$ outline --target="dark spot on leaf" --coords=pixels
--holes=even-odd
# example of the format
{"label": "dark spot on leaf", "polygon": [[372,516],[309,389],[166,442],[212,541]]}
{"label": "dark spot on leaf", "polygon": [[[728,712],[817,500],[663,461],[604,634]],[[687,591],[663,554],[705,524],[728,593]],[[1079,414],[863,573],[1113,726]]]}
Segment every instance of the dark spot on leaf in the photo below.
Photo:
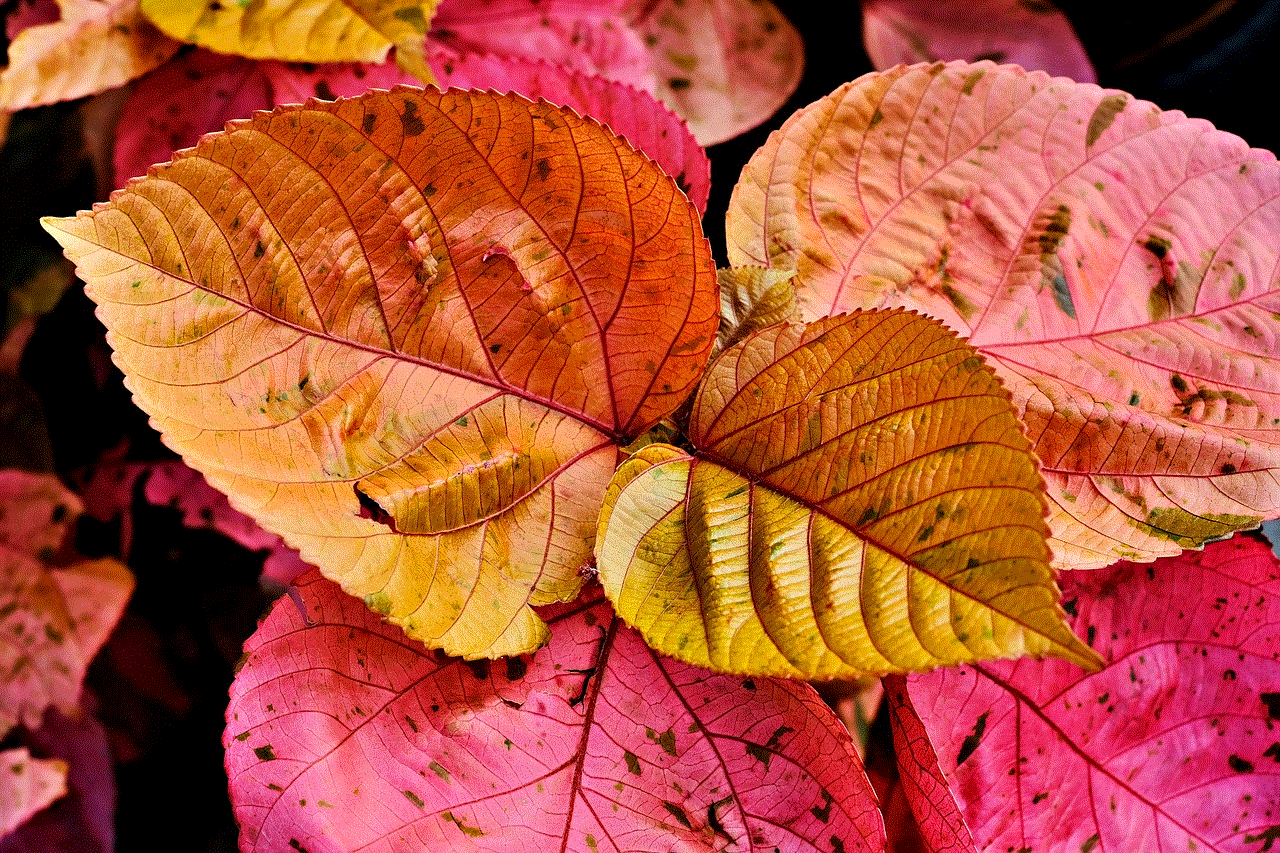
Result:
{"label": "dark spot on leaf", "polygon": [[1073,598],[1063,602],[1062,607],[1064,611],[1074,618],[1078,616],[1078,598]]}
{"label": "dark spot on leaf", "polygon": [[258,258],[262,257],[265,253],[265,245],[261,241],[257,241],[255,246],[254,253],[254,257]]}
{"label": "dark spot on leaf", "polygon": [[749,690],[753,691],[757,689],[754,680],[747,678],[742,683],[743,688]]}
{"label": "dark spot on leaf", "polygon": [[687,815],[681,807],[669,801],[664,800],[662,804],[669,813],[686,828],[693,829]]}
{"label": "dark spot on leaf", "polygon": [[417,807],[420,809],[424,808],[425,804],[423,800],[413,792],[408,790],[401,791],[405,797]]}
{"label": "dark spot on leaf", "polygon": [[1148,237],[1141,245],[1153,254],[1158,260],[1164,260],[1171,248],[1171,243],[1168,239],[1152,235]]}
{"label": "dark spot on leaf", "polygon": [[408,24],[418,32],[425,33],[427,29],[427,21],[421,8],[415,5],[398,9],[392,13],[395,18]]}
{"label": "dark spot on leaf", "polygon": [[767,767],[782,737],[795,731],[791,727],[781,726],[775,730],[766,743],[762,745],[748,744],[746,748],[748,753]]}
{"label": "dark spot on leaf", "polygon": [[692,82],[686,78],[670,78],[668,81],[668,85],[673,91],[678,92],[684,91],[692,86]]}
{"label": "dark spot on leaf", "polygon": [[540,182],[547,181],[551,173],[551,168],[547,158],[539,158],[535,164],[535,171]]}
{"label": "dark spot on leaf", "polygon": [[1272,826],[1259,835],[1253,835],[1245,834],[1243,840],[1246,843],[1264,842],[1263,846],[1259,849],[1258,853],[1265,853],[1271,849],[1274,843],[1280,836],[1280,826]]}
{"label": "dark spot on leaf", "polygon": [[314,84],[314,91],[317,98],[327,101],[335,101],[337,97],[327,80],[321,79]]}
{"label": "dark spot on leaf", "polygon": [[1233,754],[1228,757],[1228,765],[1235,773],[1251,773],[1254,769],[1254,764]]}
{"label": "dark spot on leaf", "polygon": [[490,671],[490,661],[483,659],[472,661],[466,661],[465,664],[472,674],[475,679],[479,681],[485,681],[489,679]]}
{"label": "dark spot on leaf", "polygon": [[509,681],[516,681],[524,678],[527,673],[528,667],[527,662],[521,657],[509,657],[505,659],[506,673],[506,679]]}
{"label": "dark spot on leaf", "polygon": [[1035,795],[1032,800],[1033,805],[1039,803],[1048,797],[1048,792],[1042,792]]}
{"label": "dark spot on leaf", "polygon": [[57,504],[54,508],[50,517],[52,522],[56,524],[60,523],[66,519],[69,513],[68,507],[63,504]]}
{"label": "dark spot on leaf", "polygon": [[1227,463],[1221,466],[1221,472],[1224,474],[1233,474],[1237,472],[1237,468],[1233,464]]}
{"label": "dark spot on leaf", "polygon": [[1187,392],[1188,386],[1184,378],[1176,373],[1171,374],[1170,382],[1171,386],[1176,393],[1183,394]]}
{"label": "dark spot on leaf", "polygon": [[255,756],[261,761],[270,761],[276,759],[272,745],[267,745],[254,748]]}
{"label": "dark spot on leaf", "polygon": [[962,742],[956,761],[957,767],[965,762],[977,748],[984,733],[989,712],[984,712],[976,721],[972,731]]}
{"label": "dark spot on leaf", "polygon": [[831,836],[831,841],[833,853],[845,853],[845,847],[842,839],[835,835]]}
{"label": "dark spot on leaf", "polygon": [[833,801],[831,796],[827,790],[823,788],[822,792],[824,799],[824,803],[822,807],[812,807],[809,812],[817,819],[825,823],[829,822],[831,808]]}
{"label": "dark spot on leaf", "polygon": [[1091,146],[1109,128],[1120,111],[1124,109],[1128,99],[1128,95],[1120,94],[1113,94],[1104,98],[1095,109],[1088,124],[1086,132],[1086,147]]}
{"label": "dark spot on leaf", "polygon": [[365,115],[362,122],[362,126],[363,132],[367,135],[372,133],[376,125],[377,117],[371,113]]}
{"label": "dark spot on leaf", "polygon": [[413,719],[407,715],[405,715],[404,718],[415,734],[419,732],[418,727]]}
{"label": "dark spot on leaf", "polygon": [[629,751],[624,751],[624,760],[630,773],[639,776],[643,774],[637,756]]}
{"label": "dark spot on leaf", "polygon": [[489,346],[490,353],[497,354],[501,349],[501,344],[493,344]]}
{"label": "dark spot on leaf", "polygon": [[1272,719],[1280,719],[1280,692],[1265,692],[1260,694],[1260,698],[1267,708],[1268,716]]}
{"label": "dark spot on leaf", "polygon": [[1280,742],[1274,742],[1263,752],[1263,756],[1270,758],[1275,762],[1280,763]]}
{"label": "dark spot on leaf", "polygon": [[1081,846],[1081,853],[1088,853],[1096,847],[1100,840],[1099,834],[1095,833],[1087,839]]}
{"label": "dark spot on leaf", "polygon": [[422,134],[425,130],[425,126],[418,113],[417,105],[411,100],[405,98],[404,103],[404,112],[400,114],[404,136],[416,136]]}
{"label": "dark spot on leaf", "polygon": [[308,849],[295,838],[291,838],[289,841],[289,846],[300,853],[308,853]]}

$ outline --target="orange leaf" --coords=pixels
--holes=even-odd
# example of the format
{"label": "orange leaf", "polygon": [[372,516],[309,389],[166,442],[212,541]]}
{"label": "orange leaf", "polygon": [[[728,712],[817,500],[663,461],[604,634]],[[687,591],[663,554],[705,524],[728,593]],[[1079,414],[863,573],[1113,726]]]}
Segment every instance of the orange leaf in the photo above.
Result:
{"label": "orange leaf", "polygon": [[303,557],[417,638],[463,656],[502,656],[536,649],[547,629],[529,606],[574,598],[591,555],[594,526],[619,446],[677,407],[693,389],[714,343],[717,301],[714,267],[693,206],[658,167],[590,119],[517,96],[399,88],[348,100],[284,107],[229,126],[76,219],[45,221],[78,264],[136,398],[169,443],[240,509],[299,549]]}

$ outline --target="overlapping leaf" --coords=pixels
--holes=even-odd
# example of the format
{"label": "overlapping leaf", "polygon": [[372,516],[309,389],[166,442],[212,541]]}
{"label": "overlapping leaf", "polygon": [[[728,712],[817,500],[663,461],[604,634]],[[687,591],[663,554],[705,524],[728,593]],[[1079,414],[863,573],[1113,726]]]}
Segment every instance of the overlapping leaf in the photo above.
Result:
{"label": "overlapping leaf", "polygon": [[373,849],[508,850],[537,846],[574,853],[638,850],[736,850],[834,853],[883,850],[884,834],[872,792],[847,733],[809,687],[795,682],[722,676],[659,657],[615,617],[598,594],[549,614],[551,642],[534,657],[471,664],[424,651],[331,584],[311,574],[300,585],[306,617],[288,601],[280,602],[246,646],[246,660],[233,686],[225,741],[231,787],[244,852],[304,849],[317,853]]}
{"label": "overlapping leaf", "polygon": [[[174,151],[193,145],[201,135],[222,129],[228,120],[281,104],[356,96],[370,90],[414,81],[392,64],[331,63],[322,65],[251,61],[196,49],[138,82],[121,119],[114,166],[117,187],[145,171],[148,166],[169,159]],[[534,100],[542,98],[603,122],[672,175],[701,212],[705,212],[710,183],[710,163],[680,118],[648,94],[617,82],[544,62],[482,54],[462,54],[429,45],[428,62],[441,87],[476,88],[518,92]]]}
{"label": "overlapping leaf", "polygon": [[60,0],[61,20],[29,26],[17,34],[9,48],[9,64],[0,74],[0,110],[14,110],[72,99],[103,91],[138,77],[169,59],[180,47],[179,43],[163,35],[138,12],[139,0]]}
{"label": "overlapping leaf", "polygon": [[801,306],[807,318],[858,307],[905,305],[933,314],[968,336],[1009,386],[1026,421],[1049,486],[1054,555],[1060,566],[1080,568],[1170,554],[1280,514],[1280,397],[1278,245],[1273,238],[1280,228],[1280,169],[1274,157],[1206,124],[1117,93],[1009,67],[956,64],[893,70],[854,81],[794,116],[751,161],[736,189],[727,222],[730,261],[797,268]]}
{"label": "overlapping leaf", "polygon": [[78,500],[51,476],[8,470],[0,473],[0,634],[6,641],[0,645],[0,736],[19,723],[35,729],[48,705],[69,712],[77,709],[82,682],[89,663],[120,617],[134,584],[129,571],[113,560],[103,559],[50,569],[41,560],[52,555],[81,508]]}
{"label": "overlapping leaf", "polygon": [[636,23],[649,47],[656,75],[658,96],[686,119],[700,143],[707,146],[732,138],[760,124],[776,112],[798,86],[804,67],[803,44],[797,31],[772,2],[765,0],[657,0]]}
{"label": "overlapping leaf", "polygon": [[210,3],[203,0],[139,0],[142,12],[162,30],[174,38],[218,51],[255,58],[316,62],[358,61],[375,63],[385,59],[391,47],[396,47],[395,62],[423,82],[432,82],[424,60],[425,38],[438,0],[264,0],[252,3]]}
{"label": "overlapping leaf", "polygon": [[0,751],[0,802],[5,806],[0,811],[0,836],[4,836],[18,828],[33,815],[67,793],[67,764],[61,760],[34,758],[28,749],[23,747]]}
{"label": "overlapping leaf", "polygon": [[660,169],[598,125],[561,109],[512,96],[396,89],[338,102],[280,108],[210,137],[88,214],[46,223],[78,263],[136,398],[171,445],[238,506],[418,639],[473,657],[531,651],[546,637],[546,628],[528,606],[575,597],[618,446],[676,408],[694,387],[715,337],[715,275],[694,208]]}
{"label": "overlapping leaf", "polygon": [[1065,14],[1045,0],[862,0],[864,46],[875,67],[882,70],[900,64],[961,59],[975,62],[986,59],[1001,63],[1009,62],[1030,70],[1042,70],[1083,82],[1096,82],[1096,76],[1082,45]]}
{"label": "overlapping leaf", "polygon": [[913,312],[863,313],[762,330],[721,354],[707,373],[692,410],[689,433],[696,455],[658,444],[644,448],[620,467],[605,500],[596,552],[601,581],[620,614],[663,653],[720,670],[816,678],[907,670],[999,656],[1058,654],[1088,664],[1094,655],[1064,626],[1045,542],[1043,491],[1036,464],[1003,387],[974,351],[937,322]]}
{"label": "overlapping leaf", "polygon": [[1274,727],[1280,708],[1280,564],[1258,540],[1239,537],[1145,567],[1129,564],[1065,577],[1064,587],[1077,629],[1086,632],[1109,665],[1091,676],[1061,661],[993,663],[908,677],[908,689],[981,851],[1009,849],[1258,851],[1268,849],[1280,835],[1280,749]]}
{"label": "overlapping leaf", "polygon": [[903,676],[895,675],[884,679],[888,711],[892,728],[892,741],[897,757],[902,787],[928,853],[974,853],[972,836],[940,765],[924,724],[912,705]]}

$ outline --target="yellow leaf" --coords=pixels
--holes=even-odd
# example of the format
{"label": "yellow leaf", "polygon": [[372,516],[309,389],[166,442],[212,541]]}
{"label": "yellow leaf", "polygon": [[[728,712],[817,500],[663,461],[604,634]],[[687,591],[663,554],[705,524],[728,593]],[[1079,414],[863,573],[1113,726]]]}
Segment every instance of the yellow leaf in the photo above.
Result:
{"label": "yellow leaf", "polygon": [[575,597],[589,562],[600,503],[622,447],[682,403],[697,384],[715,338],[715,272],[696,210],[670,178],[605,128],[570,111],[510,95],[401,88],[339,101],[278,108],[208,137],[86,214],[44,222],[77,264],[133,393],[168,443],[241,510],[300,550],[302,557],[416,638],[456,655],[493,657],[532,651],[547,635],[532,606]]}
{"label": "yellow leaf", "polygon": [[769,327],[722,353],[705,377],[691,415],[692,455],[662,444],[645,447],[620,467],[607,493],[597,537],[597,561],[602,583],[618,611],[658,650],[693,663],[731,672],[822,678],[912,670],[981,659],[1053,654],[1089,667],[1100,659],[1066,627],[1046,545],[1043,488],[1035,460],[1005,390],[977,353],[940,324],[915,313],[863,312],[800,325]]}
{"label": "yellow leaf", "polygon": [[224,53],[238,54],[253,58],[311,62],[363,61],[382,62],[391,46],[396,46],[396,60],[402,69],[426,83],[434,82],[425,62],[425,40],[438,0],[266,0],[250,3],[234,2],[210,3],[205,0],[140,0],[143,13],[170,36]]}
{"label": "yellow leaf", "polygon": [[717,277],[720,288],[721,322],[718,338],[720,348],[732,345],[754,331],[778,323],[800,321],[800,317],[793,282],[794,270],[781,270],[750,266],[717,269]]}
{"label": "yellow leaf", "polygon": [[0,75],[0,110],[15,110],[78,98],[121,85],[155,68],[172,56],[181,46],[160,32],[139,13],[138,0],[60,0],[61,20],[51,23],[31,26],[21,31],[9,47],[9,64]]}

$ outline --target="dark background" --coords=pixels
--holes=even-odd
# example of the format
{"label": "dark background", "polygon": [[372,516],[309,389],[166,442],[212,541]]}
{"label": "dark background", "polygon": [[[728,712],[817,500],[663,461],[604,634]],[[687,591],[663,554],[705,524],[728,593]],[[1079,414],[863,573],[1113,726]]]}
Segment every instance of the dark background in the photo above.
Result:
{"label": "dark background", "polygon": [[[119,759],[118,849],[127,853],[161,844],[196,851],[235,851],[237,842],[222,770],[222,713],[239,648],[269,601],[256,580],[263,555],[246,552],[216,533],[182,527],[178,511],[136,500],[131,566],[138,578],[137,592],[116,635],[91,668],[89,683]],[[1280,44],[1280,0],[1097,3],[1062,1],[1097,68],[1101,83],[1210,121],[1274,152],[1280,144],[1275,122],[1276,51]],[[74,285],[56,310],[42,319],[20,367],[26,387],[1,377],[0,464],[56,469],[65,475],[90,464],[127,437],[131,459],[157,459],[169,456],[123,390],[88,300]],[[77,104],[62,104],[16,114],[0,159],[0,283],[9,288],[60,253],[35,222],[40,215],[67,215],[95,201],[93,167],[82,151]],[[850,2],[842,20],[831,18],[832,3],[778,3],[801,32],[806,46],[807,70],[797,92],[775,117],[756,130],[710,150],[714,179],[705,227],[719,263],[723,263],[723,217],[734,182],[749,157],[791,113],[872,68],[862,49],[856,4]],[[80,522],[76,546],[88,556],[115,553],[120,539],[119,523]],[[173,819],[180,821],[181,834],[169,834]]]}

